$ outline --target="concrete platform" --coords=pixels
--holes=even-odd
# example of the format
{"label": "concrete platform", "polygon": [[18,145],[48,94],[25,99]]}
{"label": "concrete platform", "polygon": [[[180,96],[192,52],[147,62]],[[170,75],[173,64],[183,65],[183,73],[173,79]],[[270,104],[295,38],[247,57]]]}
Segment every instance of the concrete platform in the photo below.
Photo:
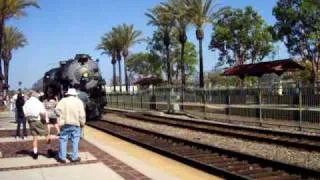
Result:
{"label": "concrete platform", "polygon": [[71,180],[100,180],[104,179],[113,180],[122,180],[125,179],[100,162],[99,163],[89,164],[84,164],[73,166],[65,166],[46,168],[40,168],[24,170],[9,171],[5,172],[0,172],[0,179],[3,180],[66,180],[64,179]]}
{"label": "concrete platform", "polygon": [[[10,158],[0,158],[0,169],[3,168],[23,167],[35,166],[44,165],[49,165],[60,164],[53,158],[48,158],[44,156],[40,155],[39,156],[37,160],[31,159],[33,158],[29,156]],[[92,160],[97,160],[97,158],[93,156],[90,152],[80,152],[79,155],[80,159],[81,157],[82,162],[84,162]],[[69,162],[68,159],[67,162]]]}
{"label": "concrete platform", "polygon": [[17,125],[16,126],[15,120],[15,116],[14,112],[0,112],[0,130],[15,130]]}
{"label": "concrete platform", "polygon": [[[33,160],[30,155],[32,147],[31,136],[26,140],[17,140],[13,137],[16,124],[14,122],[14,116],[9,113],[0,113],[0,180],[16,179],[23,180],[51,180],[55,179],[64,180],[96,180],[105,179],[118,180],[126,179],[130,180],[134,179],[145,180],[149,179],[162,180],[170,180],[187,179],[194,180],[219,179],[219,178],[175,161],[139,147],[107,134],[89,127],[85,127],[85,139],[80,141],[80,156],[82,159],[81,163],[72,163],[60,164],[53,158],[48,158],[44,156],[46,152],[46,145],[43,137],[39,142],[39,156],[38,160]],[[57,150],[59,144],[57,138],[51,142],[52,149]]]}

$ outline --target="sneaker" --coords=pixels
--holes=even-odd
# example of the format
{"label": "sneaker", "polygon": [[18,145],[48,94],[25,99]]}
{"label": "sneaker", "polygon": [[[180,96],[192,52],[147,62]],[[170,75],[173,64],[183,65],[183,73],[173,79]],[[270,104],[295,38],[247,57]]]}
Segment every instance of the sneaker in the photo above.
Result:
{"label": "sneaker", "polygon": [[67,163],[66,160],[63,160],[58,157],[57,158],[57,162],[59,162],[63,164]]}
{"label": "sneaker", "polygon": [[80,162],[81,160],[81,158],[79,157],[75,160],[70,159],[71,162],[75,163],[76,162]]}
{"label": "sneaker", "polygon": [[33,158],[34,160],[38,159],[38,153],[33,153]]}
{"label": "sneaker", "polygon": [[18,140],[19,140],[19,136],[15,136],[15,139]]}

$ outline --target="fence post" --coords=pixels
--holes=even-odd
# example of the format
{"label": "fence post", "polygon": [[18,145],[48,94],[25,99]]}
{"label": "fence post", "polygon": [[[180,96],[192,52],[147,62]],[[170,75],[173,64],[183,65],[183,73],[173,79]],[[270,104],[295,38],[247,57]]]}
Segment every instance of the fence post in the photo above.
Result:
{"label": "fence post", "polygon": [[167,101],[168,105],[168,113],[173,113],[174,109],[173,111],[172,102],[172,98],[171,100],[172,96],[171,98],[172,94],[172,89],[173,91],[171,84],[168,84],[167,88],[168,86],[168,97],[167,95],[168,99],[168,103]]}
{"label": "fence post", "polygon": [[117,100],[117,108],[119,108],[119,104],[118,93],[116,94]]}
{"label": "fence post", "polygon": [[262,106],[261,108],[262,104],[262,95],[260,85],[259,88],[259,118],[260,126],[262,126]]}
{"label": "fence post", "polygon": [[121,97],[122,95],[123,103],[123,109],[126,109],[126,94],[122,94]]}
{"label": "fence post", "polygon": [[200,90],[202,91],[201,95],[202,93],[202,98],[204,110],[203,109],[204,113],[204,119],[207,119],[206,114],[206,92],[204,88]]}
{"label": "fence post", "polygon": [[231,116],[230,118],[231,114],[231,107],[230,109],[231,98],[230,97],[231,95],[229,87],[228,86],[227,97],[227,112],[228,110],[227,115],[228,119],[226,119],[230,122],[228,123],[231,123]]}
{"label": "fence post", "polygon": [[143,98],[141,94],[140,96],[140,104],[141,102],[140,107],[142,111],[143,108]]}
{"label": "fence post", "polygon": [[181,95],[180,99],[181,97],[181,102],[179,103],[181,103],[180,107],[181,111],[184,111],[184,97],[185,91],[184,93],[185,89],[184,85],[182,85],[181,88],[181,93],[180,97]]}
{"label": "fence post", "polygon": [[299,128],[300,132],[302,129],[302,119],[303,121],[302,112],[302,96],[301,85],[299,82],[299,88],[298,86],[299,94]]}
{"label": "fence post", "polygon": [[129,95],[131,96],[131,109],[133,110],[134,109],[133,104],[133,94]]}

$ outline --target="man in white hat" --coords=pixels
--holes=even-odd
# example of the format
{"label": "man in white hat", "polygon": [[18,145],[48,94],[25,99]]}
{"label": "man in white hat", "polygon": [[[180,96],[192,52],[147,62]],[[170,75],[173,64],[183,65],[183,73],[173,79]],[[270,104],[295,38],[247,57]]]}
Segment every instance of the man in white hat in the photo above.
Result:
{"label": "man in white hat", "polygon": [[28,94],[29,99],[24,103],[23,109],[24,115],[28,121],[30,126],[30,132],[33,137],[33,158],[36,159],[38,158],[38,137],[41,136],[46,136],[47,134],[47,129],[45,124],[46,118],[46,111],[44,105],[38,100],[39,94],[36,92],[31,90]]}
{"label": "man in white hat", "polygon": [[68,96],[64,98],[57,104],[56,111],[59,118],[58,122],[61,128],[60,133],[59,142],[60,140],[60,146],[57,160],[62,163],[66,163],[67,145],[69,137],[72,142],[72,149],[73,147],[72,155],[70,161],[73,162],[79,162],[80,160],[78,154],[79,148],[79,144],[81,132],[80,127],[84,126],[86,117],[83,104],[81,100],[77,96],[78,94],[75,88],[69,88],[66,94]]}

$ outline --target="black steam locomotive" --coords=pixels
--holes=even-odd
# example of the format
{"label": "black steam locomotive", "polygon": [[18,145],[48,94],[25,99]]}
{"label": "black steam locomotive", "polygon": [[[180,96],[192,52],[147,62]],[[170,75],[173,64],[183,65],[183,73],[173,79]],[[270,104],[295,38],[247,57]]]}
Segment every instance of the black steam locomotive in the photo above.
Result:
{"label": "black steam locomotive", "polygon": [[68,89],[73,87],[79,90],[79,96],[84,102],[86,106],[86,112],[88,120],[98,119],[102,116],[103,109],[106,104],[106,93],[104,88],[105,84],[105,80],[103,79],[99,70],[98,64],[98,60],[94,61],[89,55],[85,54],[77,54],[74,59],[70,59],[66,61],[60,61],[60,67],[52,69],[45,73],[43,80],[43,86],[44,96],[47,96],[49,92],[52,93],[60,99],[64,96]]}

